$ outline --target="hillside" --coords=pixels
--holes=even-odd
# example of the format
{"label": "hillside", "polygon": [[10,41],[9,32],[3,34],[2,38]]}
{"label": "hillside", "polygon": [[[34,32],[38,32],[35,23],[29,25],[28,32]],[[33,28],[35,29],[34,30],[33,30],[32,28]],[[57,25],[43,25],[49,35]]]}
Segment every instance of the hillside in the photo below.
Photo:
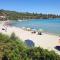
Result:
{"label": "hillside", "polygon": [[[1,15],[6,16],[6,17],[5,21],[6,19],[13,20],[23,19],[21,20],[26,19],[42,19],[55,18],[60,18],[60,15],[49,14],[45,14],[39,13],[41,14],[35,13],[23,12],[19,12],[6,10],[1,9],[0,12],[0,17]],[[0,20],[1,20],[1,19],[0,18]]]}

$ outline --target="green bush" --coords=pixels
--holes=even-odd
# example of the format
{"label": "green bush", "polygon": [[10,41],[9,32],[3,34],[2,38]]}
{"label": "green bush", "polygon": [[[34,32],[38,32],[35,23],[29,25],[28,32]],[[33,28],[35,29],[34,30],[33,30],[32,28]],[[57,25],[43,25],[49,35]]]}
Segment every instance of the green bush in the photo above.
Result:
{"label": "green bush", "polygon": [[57,54],[53,51],[49,51],[46,49],[45,49],[38,47],[30,48],[26,46],[27,45],[23,43],[25,42],[22,42],[18,37],[17,39],[14,33],[12,33],[12,35],[10,37],[2,34],[0,32],[0,60],[3,60],[5,57],[5,59],[14,60],[60,60],[60,55]]}

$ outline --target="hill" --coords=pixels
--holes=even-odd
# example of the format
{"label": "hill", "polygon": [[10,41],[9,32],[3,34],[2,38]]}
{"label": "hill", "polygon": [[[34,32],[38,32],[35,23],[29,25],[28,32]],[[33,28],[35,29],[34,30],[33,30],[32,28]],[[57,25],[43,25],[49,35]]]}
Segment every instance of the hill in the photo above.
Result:
{"label": "hill", "polygon": [[31,19],[42,19],[55,18],[60,18],[60,15],[48,14],[44,14],[40,13],[39,14],[37,13],[36,13],[32,12],[34,13],[24,12],[19,12],[6,10],[1,9],[0,12],[0,17],[1,15],[6,16],[6,17],[5,21],[6,19],[13,20],[17,20],[22,19],[20,20]]}

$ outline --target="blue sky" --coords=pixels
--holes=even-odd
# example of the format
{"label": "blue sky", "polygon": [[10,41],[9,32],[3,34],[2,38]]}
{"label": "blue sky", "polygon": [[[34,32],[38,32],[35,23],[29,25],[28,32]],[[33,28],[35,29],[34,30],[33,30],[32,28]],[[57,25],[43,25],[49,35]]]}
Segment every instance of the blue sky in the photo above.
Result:
{"label": "blue sky", "polygon": [[60,14],[60,0],[0,0],[0,9],[11,10],[22,12],[31,12],[44,13],[56,14]]}

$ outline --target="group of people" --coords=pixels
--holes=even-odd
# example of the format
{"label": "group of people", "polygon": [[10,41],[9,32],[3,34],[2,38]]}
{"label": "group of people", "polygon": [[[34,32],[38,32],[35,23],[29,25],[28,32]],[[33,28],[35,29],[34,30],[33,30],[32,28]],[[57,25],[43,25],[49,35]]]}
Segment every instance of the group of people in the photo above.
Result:
{"label": "group of people", "polygon": [[22,27],[22,29],[28,31],[33,31],[30,33],[35,33],[33,34],[37,33],[38,35],[42,35],[42,32],[40,31],[38,31],[35,29],[28,28]]}
{"label": "group of people", "polygon": [[7,27],[12,25],[10,23],[9,21],[5,21],[3,25],[2,30],[5,30],[7,33]]}

